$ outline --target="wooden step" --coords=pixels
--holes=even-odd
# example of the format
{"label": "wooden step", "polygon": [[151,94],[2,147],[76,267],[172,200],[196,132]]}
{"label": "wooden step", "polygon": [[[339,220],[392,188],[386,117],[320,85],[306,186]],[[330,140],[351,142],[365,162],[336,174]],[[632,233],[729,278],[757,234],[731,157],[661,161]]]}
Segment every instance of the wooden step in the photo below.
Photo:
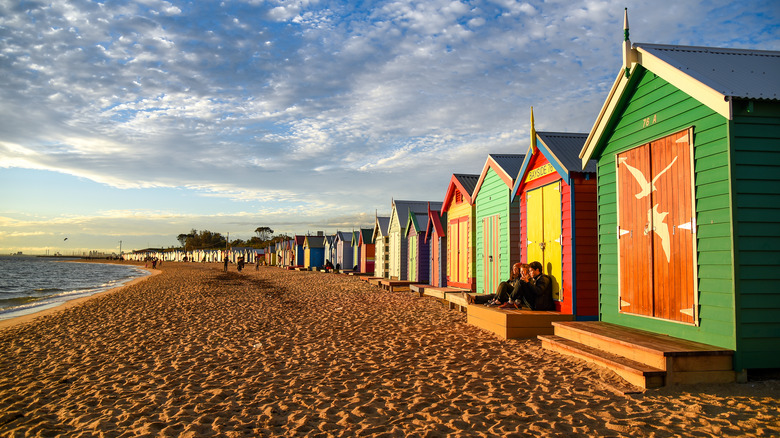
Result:
{"label": "wooden step", "polygon": [[496,307],[490,307],[478,304],[467,305],[467,321],[471,324],[494,333],[504,339],[512,339],[531,338],[541,335],[553,335],[552,321],[569,321],[574,319],[573,315],[567,315],[552,311],[539,311],[511,309],[500,309]]}
{"label": "wooden step", "polygon": [[431,287],[430,285],[417,284],[413,284],[409,286],[411,291],[416,293],[421,297],[423,296],[425,289]]}
{"label": "wooden step", "polygon": [[468,303],[464,291],[459,291],[455,292],[446,294],[445,299],[448,301],[450,310],[458,310],[464,312],[467,310]]}
{"label": "wooden step", "polygon": [[737,375],[733,370],[733,351],[710,345],[614,324],[598,321],[572,321],[568,322],[554,322],[555,335],[583,345],[627,358],[667,372],[665,385],[683,383],[726,383],[735,381]]}
{"label": "wooden step", "polygon": [[541,341],[544,348],[567,355],[579,358],[612,370],[630,383],[641,388],[652,388],[664,386],[665,380],[667,374],[664,370],[652,367],[642,363],[625,358],[625,357],[594,348],[554,335],[542,335],[538,337]]}
{"label": "wooden step", "polygon": [[382,288],[389,291],[393,292],[400,291],[408,291],[410,290],[409,286],[412,284],[415,284],[415,282],[403,280],[383,279],[379,283]]}

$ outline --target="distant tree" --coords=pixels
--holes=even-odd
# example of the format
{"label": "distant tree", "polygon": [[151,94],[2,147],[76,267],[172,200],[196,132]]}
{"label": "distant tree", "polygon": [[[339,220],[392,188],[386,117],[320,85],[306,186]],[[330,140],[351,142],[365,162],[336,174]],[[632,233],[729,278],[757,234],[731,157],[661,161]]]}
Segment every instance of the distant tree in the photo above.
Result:
{"label": "distant tree", "polygon": [[255,229],[255,233],[256,233],[258,238],[262,241],[266,241],[267,240],[272,236],[274,231],[269,227],[259,227]]}
{"label": "distant tree", "polygon": [[184,237],[184,243],[183,245],[186,250],[195,249],[216,249],[225,247],[227,239],[219,233],[215,233],[208,230],[204,230],[198,231],[194,229],[188,234],[181,234],[177,236],[177,240],[181,241]]}

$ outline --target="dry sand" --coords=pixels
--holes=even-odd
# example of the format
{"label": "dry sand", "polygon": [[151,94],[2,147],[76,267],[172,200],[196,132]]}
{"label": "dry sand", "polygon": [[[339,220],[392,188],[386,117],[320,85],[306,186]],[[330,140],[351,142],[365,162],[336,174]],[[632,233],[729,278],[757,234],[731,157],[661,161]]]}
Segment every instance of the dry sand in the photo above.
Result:
{"label": "dry sand", "polygon": [[224,274],[219,265],[163,264],[161,274],[69,307],[0,330],[0,436],[457,436],[780,436],[780,381],[773,380],[741,384],[673,387],[624,396],[613,389],[625,383],[613,373],[542,349],[538,340],[503,341],[466,323],[465,314],[449,310],[432,298],[385,292],[356,278],[330,274],[286,271],[272,266]]}

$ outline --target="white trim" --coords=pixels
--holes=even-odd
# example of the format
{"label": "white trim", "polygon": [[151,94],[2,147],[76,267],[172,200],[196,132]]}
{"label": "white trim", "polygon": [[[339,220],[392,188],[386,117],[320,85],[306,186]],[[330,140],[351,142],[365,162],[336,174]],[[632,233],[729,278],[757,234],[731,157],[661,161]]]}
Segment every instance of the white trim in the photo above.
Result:
{"label": "white trim", "polygon": [[639,55],[639,63],[649,71],[661,77],[666,81],[729,120],[733,120],[733,115],[731,101],[728,97],[683,72],[677,68],[663,61],[659,58],[646,51],[640,46],[635,49]]}
{"label": "white trim", "polygon": [[[587,138],[579,155],[581,159],[582,169],[584,170],[598,142],[602,135],[611,116],[614,112],[616,106],[624,92],[629,79],[625,77],[625,72],[621,69],[617,76],[608,96]],[[636,63],[632,69],[632,74],[635,69]]]}

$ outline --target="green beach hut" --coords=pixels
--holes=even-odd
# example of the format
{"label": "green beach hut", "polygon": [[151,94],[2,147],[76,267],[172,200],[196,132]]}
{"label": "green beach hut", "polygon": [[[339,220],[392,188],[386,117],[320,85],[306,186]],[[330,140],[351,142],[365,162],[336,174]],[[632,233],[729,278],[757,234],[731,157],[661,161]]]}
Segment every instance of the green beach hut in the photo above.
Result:
{"label": "green beach hut", "polygon": [[600,321],[734,350],[733,365],[735,372],[764,368],[780,368],[780,196],[780,52],[635,43],[629,42],[626,18],[623,64],[580,154],[583,166],[592,158],[598,162],[599,283],[599,313]]}
{"label": "green beach hut", "polygon": [[512,199],[512,189],[515,183],[515,179],[523,163],[525,154],[489,154],[474,190],[473,199],[476,206],[476,286],[476,293],[494,293],[498,285],[501,281],[509,278],[512,264],[520,261],[521,254],[520,239],[520,198]]}

